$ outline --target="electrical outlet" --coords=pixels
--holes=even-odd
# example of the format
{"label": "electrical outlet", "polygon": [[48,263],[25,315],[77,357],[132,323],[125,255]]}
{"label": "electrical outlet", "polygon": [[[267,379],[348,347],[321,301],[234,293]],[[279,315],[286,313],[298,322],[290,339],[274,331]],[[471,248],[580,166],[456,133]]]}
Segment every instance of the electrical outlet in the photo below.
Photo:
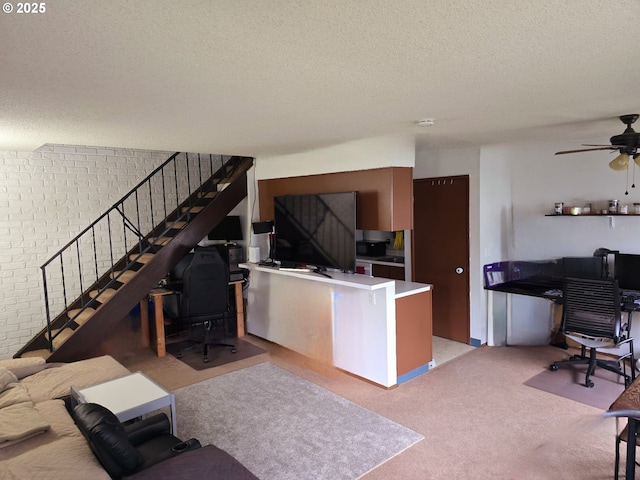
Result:
{"label": "electrical outlet", "polygon": [[376,293],[374,292],[369,292],[369,304],[375,306],[376,304]]}

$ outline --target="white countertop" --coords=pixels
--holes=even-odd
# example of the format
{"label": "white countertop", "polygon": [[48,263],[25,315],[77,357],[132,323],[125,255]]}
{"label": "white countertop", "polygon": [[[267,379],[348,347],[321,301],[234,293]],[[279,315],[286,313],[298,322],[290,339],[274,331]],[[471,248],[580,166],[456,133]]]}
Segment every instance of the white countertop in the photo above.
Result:
{"label": "white countertop", "polygon": [[[355,262],[383,265],[392,266],[405,267],[404,258],[401,262],[385,261],[380,259],[386,257],[357,257]],[[389,255],[388,258],[393,255]],[[396,258],[401,258],[400,256]]]}
{"label": "white countertop", "polygon": [[334,272],[326,272],[331,278],[312,272],[288,270],[280,270],[275,267],[260,266],[252,263],[244,263],[239,265],[241,268],[294,277],[308,280],[369,290],[375,290],[394,286],[395,290],[395,298],[399,298],[431,290],[433,285],[414,282],[409,282],[356,274],[350,274]]}

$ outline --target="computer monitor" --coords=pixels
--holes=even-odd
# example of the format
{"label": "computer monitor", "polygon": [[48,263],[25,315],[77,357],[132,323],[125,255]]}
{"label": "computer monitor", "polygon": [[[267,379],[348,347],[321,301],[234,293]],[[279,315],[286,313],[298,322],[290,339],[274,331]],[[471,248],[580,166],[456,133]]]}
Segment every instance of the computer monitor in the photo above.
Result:
{"label": "computer monitor", "polygon": [[592,257],[562,257],[562,273],[564,278],[577,278],[598,280],[602,278],[603,265],[601,257],[590,256]]}
{"label": "computer monitor", "polygon": [[619,253],[615,255],[614,270],[614,277],[618,280],[619,288],[626,290],[633,290],[640,291],[640,255],[634,254],[627,254]]}
{"label": "computer monitor", "polygon": [[243,238],[240,216],[225,216],[220,223],[209,232],[208,236],[208,240],[222,240],[226,242],[230,242],[244,239]]}

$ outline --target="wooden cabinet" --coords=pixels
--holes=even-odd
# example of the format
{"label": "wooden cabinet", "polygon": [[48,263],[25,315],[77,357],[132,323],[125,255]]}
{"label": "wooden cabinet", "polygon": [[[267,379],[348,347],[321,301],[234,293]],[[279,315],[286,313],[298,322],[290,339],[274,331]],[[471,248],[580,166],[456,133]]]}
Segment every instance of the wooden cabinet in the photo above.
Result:
{"label": "wooden cabinet", "polygon": [[432,335],[432,290],[396,299],[396,343],[397,371],[398,377],[422,368],[433,360]]}
{"label": "wooden cabinet", "polygon": [[273,198],[279,195],[357,191],[357,228],[363,230],[397,231],[413,228],[413,169],[409,167],[388,167],[383,168],[349,172],[340,172],[325,174],[262,180],[258,182],[261,221],[274,220]]}
{"label": "wooden cabinet", "polygon": [[405,272],[404,267],[400,266],[392,266],[388,265],[372,264],[372,276],[392,279],[399,280],[405,280]]}

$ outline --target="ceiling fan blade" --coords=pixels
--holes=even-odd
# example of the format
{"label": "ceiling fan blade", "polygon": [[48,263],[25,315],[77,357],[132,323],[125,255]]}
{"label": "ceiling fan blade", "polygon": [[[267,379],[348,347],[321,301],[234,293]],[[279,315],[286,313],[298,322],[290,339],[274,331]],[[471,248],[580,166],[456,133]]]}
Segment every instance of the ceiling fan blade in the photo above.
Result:
{"label": "ceiling fan blade", "polygon": [[555,155],[567,154],[574,153],[591,151],[606,150],[616,150],[621,147],[611,146],[602,146],[598,147],[595,147],[583,149],[570,150],[557,152],[556,151]]}
{"label": "ceiling fan blade", "polygon": [[582,144],[582,146],[595,147],[608,147],[613,149],[624,148],[626,147],[623,145],[606,145],[588,144]]}

